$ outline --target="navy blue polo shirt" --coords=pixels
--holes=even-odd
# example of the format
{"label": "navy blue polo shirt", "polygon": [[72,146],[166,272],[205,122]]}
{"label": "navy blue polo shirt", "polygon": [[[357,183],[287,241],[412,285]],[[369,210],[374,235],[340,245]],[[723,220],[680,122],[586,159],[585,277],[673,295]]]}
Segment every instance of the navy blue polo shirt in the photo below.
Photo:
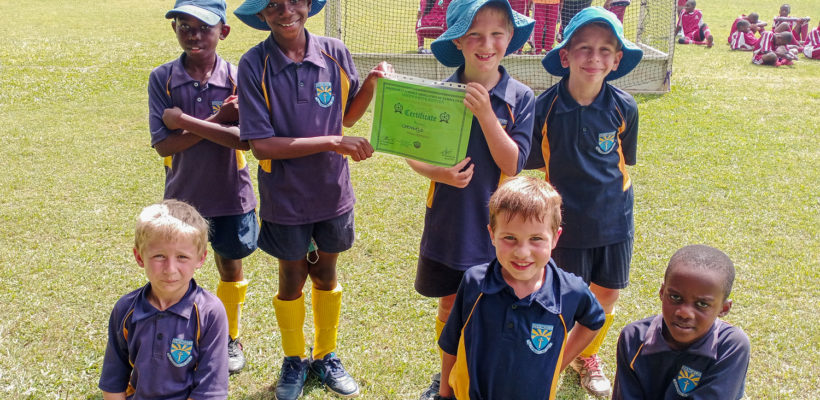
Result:
{"label": "navy blue polo shirt", "polygon": [[[431,182],[420,248],[420,255],[459,270],[465,270],[472,266],[489,262],[495,257],[495,251],[486,228],[489,223],[488,199],[499,186],[502,174],[492,155],[480,125],[474,116],[466,153],[474,167],[472,179],[466,187],[458,188],[441,183]],[[534,96],[530,88],[512,78],[503,67],[499,67],[501,79],[489,92],[491,107],[504,130],[518,147],[518,172],[522,169],[529,153],[532,139]],[[459,83],[464,69],[462,65],[447,81]]]}
{"label": "navy blue polo shirt", "polygon": [[228,360],[227,349],[228,337],[227,318],[221,301],[214,295],[199,286],[192,279],[189,289],[181,300],[164,311],[160,311],[149,303],[147,296],[150,290],[150,283],[120,298],[112,311],[109,322],[108,339],[99,385],[100,390],[113,393],[125,392],[129,400],[144,399],[187,399],[206,400],[226,399],[228,392]]}
{"label": "navy blue polo shirt", "polygon": [[[239,64],[240,139],[244,141],[274,137],[302,138],[323,136],[342,135],[344,111],[359,90],[359,80],[351,54],[340,40],[311,34],[305,31],[307,42],[303,61],[298,63],[288,58],[270,36],[244,54]],[[265,221],[286,225],[301,225],[335,218],[352,210],[355,201],[347,159],[336,152],[326,151],[298,158],[274,160],[261,160],[258,172],[258,182],[261,204],[259,215]]]}
{"label": "navy blue polo shirt", "polygon": [[619,335],[617,350],[617,370],[612,399],[741,399],[744,394],[745,380],[750,357],[750,343],[748,337],[741,329],[718,319],[704,337],[695,342],[688,348],[680,351],[671,349],[661,334],[664,324],[661,314],[628,324]]}
{"label": "navy blue polo shirt", "polygon": [[[439,340],[440,348],[449,354],[457,355],[458,360],[451,373],[458,380],[463,380],[466,373],[469,378],[469,399],[549,399],[557,384],[560,371],[561,355],[568,333],[576,322],[592,330],[601,329],[605,320],[604,311],[583,280],[558,268],[552,260],[546,265],[543,285],[541,289],[520,300],[501,275],[502,267],[496,259],[490,263],[476,266],[467,270],[458,290],[453,308]],[[467,388],[454,387],[457,396]],[[463,355],[456,353],[463,348]]]}
{"label": "navy blue polo shirt", "polygon": [[563,199],[563,232],[558,243],[558,247],[577,248],[595,248],[625,241],[634,236],[632,184],[625,166],[635,164],[638,128],[638,115],[637,104],[631,95],[606,83],[595,100],[588,106],[580,106],[569,93],[566,77],[537,97],[536,101],[535,122],[532,148],[525,168],[534,169],[546,166],[546,178],[556,189]]}

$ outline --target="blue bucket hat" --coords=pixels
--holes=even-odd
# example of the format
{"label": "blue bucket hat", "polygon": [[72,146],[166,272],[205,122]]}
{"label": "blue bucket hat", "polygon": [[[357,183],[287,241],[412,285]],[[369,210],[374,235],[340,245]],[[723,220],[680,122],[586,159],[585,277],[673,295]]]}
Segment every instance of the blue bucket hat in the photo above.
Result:
{"label": "blue bucket hat", "polygon": [[[241,21],[255,29],[269,31],[270,28],[265,21],[259,19],[256,15],[260,12],[269,4],[270,0],[246,0],[233,12]],[[320,12],[326,3],[326,0],[311,0],[311,6],[307,16],[310,17]]]}
{"label": "blue bucket hat", "polygon": [[224,0],[177,0],[173,9],[168,11],[164,16],[168,19],[174,18],[179,14],[185,14],[190,15],[198,19],[204,23],[213,26],[220,22],[227,23],[226,16],[226,4]]}
{"label": "blue bucket hat", "polygon": [[569,73],[569,69],[562,67],[559,52],[570,41],[573,34],[581,27],[593,22],[602,22],[608,25],[612,30],[614,35],[620,43],[623,54],[617,69],[607,75],[606,80],[614,80],[626,75],[639,64],[644,53],[637,45],[624,38],[622,25],[614,14],[600,7],[589,7],[582,10],[571,19],[564,31],[564,37],[561,43],[548,52],[542,60],[542,65],[551,75],[564,76]]}
{"label": "blue bucket hat", "polygon": [[431,50],[437,60],[447,67],[457,67],[465,63],[463,54],[452,41],[465,35],[471,26],[477,12],[485,5],[492,2],[502,4],[512,18],[514,32],[505,54],[509,55],[522,47],[530,37],[534,26],[534,20],[513,11],[507,0],[454,0],[448,7],[446,17],[448,29],[431,43]]}

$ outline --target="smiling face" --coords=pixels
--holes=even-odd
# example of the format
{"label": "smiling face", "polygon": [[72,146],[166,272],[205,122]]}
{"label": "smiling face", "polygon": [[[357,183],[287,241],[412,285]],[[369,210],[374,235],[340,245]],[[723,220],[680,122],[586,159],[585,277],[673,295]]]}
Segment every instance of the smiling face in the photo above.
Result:
{"label": "smiling face", "polygon": [[525,219],[519,215],[514,215],[510,219],[507,211],[498,213],[495,220],[495,230],[488,226],[492,242],[496,249],[496,255],[502,267],[502,274],[505,280],[516,292],[521,297],[529,294],[538,289],[543,281],[544,268],[550,259],[552,250],[557,243],[561,230],[555,231],[550,221],[546,219],[542,222],[534,218]]}
{"label": "smiling face", "polygon": [[685,3],[684,8],[688,14],[694,11],[696,7],[696,2],[691,0],[690,0]]}
{"label": "smiling face", "polygon": [[790,13],[790,5],[786,4],[784,4],[780,7],[779,12],[779,16],[784,17],[788,17]]}
{"label": "smiling face", "polygon": [[673,349],[680,350],[688,347],[707,333],[717,318],[724,316],[729,312],[732,304],[731,300],[726,299],[725,288],[726,275],[717,270],[711,270],[691,267],[683,263],[678,263],[669,270],[659,292],[662,303],[662,313],[665,325],[663,333],[664,338]]}
{"label": "smiling face", "polygon": [[270,28],[275,41],[281,45],[286,46],[304,40],[304,27],[310,10],[311,0],[271,0],[268,4],[258,15],[261,20],[265,21]]}
{"label": "smiling face", "polygon": [[562,66],[570,70],[570,85],[580,84],[585,86],[590,85],[598,87],[602,84],[609,73],[617,69],[620,61],[624,53],[618,49],[618,42],[610,28],[598,24],[592,23],[581,27],[573,33],[568,44],[559,51]]}
{"label": "smiling face", "polygon": [[497,73],[499,64],[505,55],[508,46],[512,38],[512,27],[509,15],[504,10],[493,7],[485,6],[476,13],[471,26],[464,36],[453,40],[456,48],[462,51],[465,61],[465,76],[472,81],[479,81],[490,74]]}
{"label": "smiling face", "polygon": [[151,283],[151,292],[148,299],[156,306],[160,304],[174,304],[185,295],[195,271],[201,267],[205,260],[206,255],[204,250],[201,251],[193,240],[183,237],[171,241],[166,238],[156,237],[142,245],[140,249],[134,248],[134,255],[138,265],[144,268],[146,276]]}
{"label": "smiling face", "polygon": [[192,16],[180,13],[175,18],[171,23],[179,44],[185,53],[188,60],[195,60],[199,59],[209,61],[215,54],[218,41],[226,38],[230,31],[230,27],[221,23],[211,26]]}

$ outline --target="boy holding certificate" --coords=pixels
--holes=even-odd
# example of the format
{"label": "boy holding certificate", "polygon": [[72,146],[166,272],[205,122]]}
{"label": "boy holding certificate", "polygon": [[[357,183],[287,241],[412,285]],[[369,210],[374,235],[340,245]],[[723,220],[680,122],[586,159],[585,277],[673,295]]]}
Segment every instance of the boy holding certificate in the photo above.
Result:
{"label": "boy holding certificate", "polygon": [[[503,57],[520,49],[530,37],[535,21],[513,11],[507,0],[453,0],[447,11],[447,29],[431,46],[433,54],[445,66],[459,68],[447,81],[466,84],[465,105],[474,115],[465,159],[449,169],[412,160],[406,160],[415,171],[431,180],[414,288],[423,296],[440,298],[436,321],[436,343],[448,317],[460,282],[466,268],[491,261],[495,256],[495,250],[485,230],[489,222],[488,201],[503,177],[516,175],[523,167],[529,153],[533,123],[534,95],[528,87],[512,78],[499,64]],[[422,399],[431,399],[438,392],[440,377],[436,374],[431,385],[422,395]]]}

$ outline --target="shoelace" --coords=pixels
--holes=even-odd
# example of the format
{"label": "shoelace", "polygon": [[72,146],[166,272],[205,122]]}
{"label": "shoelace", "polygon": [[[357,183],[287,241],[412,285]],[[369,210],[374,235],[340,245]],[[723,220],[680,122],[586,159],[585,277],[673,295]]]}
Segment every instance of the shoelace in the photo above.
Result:
{"label": "shoelace", "polygon": [[296,382],[300,380],[302,374],[301,361],[294,359],[287,359],[283,365],[282,370],[282,380],[289,383]]}
{"label": "shoelace", "polygon": [[335,377],[333,378],[340,377],[345,375],[345,371],[343,367],[339,358],[334,357],[329,359],[325,363],[329,372],[329,375]]}
{"label": "shoelace", "polygon": [[229,357],[233,356],[238,355],[239,351],[242,350],[242,344],[237,341],[231,341],[229,342],[228,351]]}
{"label": "shoelace", "polygon": [[600,366],[599,362],[599,358],[597,356],[593,356],[588,358],[582,358],[584,364],[584,368],[590,376],[604,376]]}

